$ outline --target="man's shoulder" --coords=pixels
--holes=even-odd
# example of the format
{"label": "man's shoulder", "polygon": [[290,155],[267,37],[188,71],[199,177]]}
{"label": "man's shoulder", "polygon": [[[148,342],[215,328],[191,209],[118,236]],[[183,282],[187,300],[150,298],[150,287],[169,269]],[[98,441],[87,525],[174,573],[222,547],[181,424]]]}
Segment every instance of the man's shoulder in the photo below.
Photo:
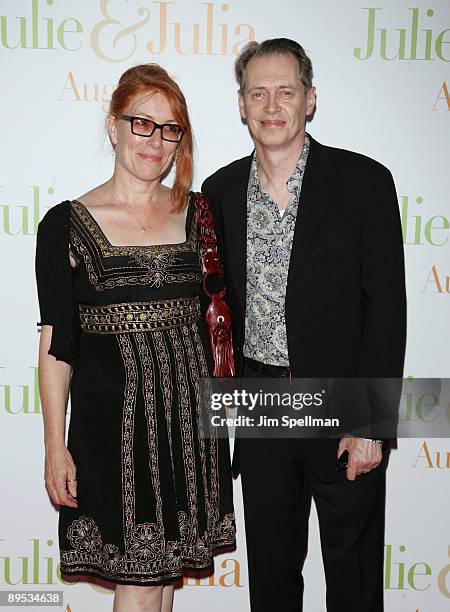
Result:
{"label": "man's shoulder", "polygon": [[206,179],[203,184],[202,189],[207,188],[205,189],[212,188],[213,189],[218,188],[222,190],[232,188],[240,178],[244,178],[249,172],[252,158],[252,154],[236,160],[220,168]]}
{"label": "man's shoulder", "polygon": [[361,153],[345,149],[333,147],[321,144],[316,141],[314,143],[318,153],[317,157],[324,159],[331,163],[333,168],[336,172],[345,174],[357,171],[360,175],[378,177],[390,177],[391,174],[388,168],[378,161]]}

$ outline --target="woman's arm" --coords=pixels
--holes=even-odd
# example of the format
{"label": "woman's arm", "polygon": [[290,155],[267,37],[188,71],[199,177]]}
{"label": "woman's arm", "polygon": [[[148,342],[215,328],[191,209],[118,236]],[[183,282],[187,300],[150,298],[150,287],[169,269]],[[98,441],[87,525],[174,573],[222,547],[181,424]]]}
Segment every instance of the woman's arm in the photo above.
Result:
{"label": "woman's arm", "polygon": [[65,445],[65,417],[68,398],[71,374],[71,366],[63,361],[56,360],[54,356],[48,354],[51,342],[53,326],[49,325],[42,325],[39,347],[39,383],[44,422],[45,462],[45,484],[51,500],[56,504],[77,508],[76,498],[77,494],[76,468],[71,456]]}

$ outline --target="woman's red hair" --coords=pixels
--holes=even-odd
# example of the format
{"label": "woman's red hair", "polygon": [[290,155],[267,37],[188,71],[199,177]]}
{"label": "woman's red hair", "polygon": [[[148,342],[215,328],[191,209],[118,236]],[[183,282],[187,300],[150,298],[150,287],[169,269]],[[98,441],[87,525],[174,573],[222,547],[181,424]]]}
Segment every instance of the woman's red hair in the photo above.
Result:
{"label": "woman's red hair", "polygon": [[178,85],[163,68],[156,64],[146,64],[133,67],[125,71],[120,78],[118,86],[113,93],[110,104],[110,114],[114,115],[124,113],[131,99],[138,94],[147,91],[158,91],[166,97],[176,122],[186,130],[177,148],[175,155],[176,167],[175,179],[172,188],[172,205],[176,211],[181,212],[187,204],[187,196],[191,187],[193,168],[193,140],[186,100]]}

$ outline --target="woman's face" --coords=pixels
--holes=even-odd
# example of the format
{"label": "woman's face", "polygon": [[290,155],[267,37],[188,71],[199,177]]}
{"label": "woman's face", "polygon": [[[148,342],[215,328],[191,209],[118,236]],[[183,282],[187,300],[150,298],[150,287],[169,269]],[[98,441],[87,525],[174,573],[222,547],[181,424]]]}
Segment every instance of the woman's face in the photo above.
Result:
{"label": "woman's face", "polygon": [[[116,169],[124,170],[137,179],[143,181],[150,181],[161,180],[170,166],[172,162],[178,143],[162,140],[160,129],[156,129],[150,138],[136,135],[131,132],[131,122],[110,116],[108,122],[108,127],[111,139],[115,146],[116,164]],[[135,116],[150,119],[159,124],[172,123],[177,124],[166,97],[159,92],[144,92],[131,99],[128,105],[123,111],[123,115]]]}

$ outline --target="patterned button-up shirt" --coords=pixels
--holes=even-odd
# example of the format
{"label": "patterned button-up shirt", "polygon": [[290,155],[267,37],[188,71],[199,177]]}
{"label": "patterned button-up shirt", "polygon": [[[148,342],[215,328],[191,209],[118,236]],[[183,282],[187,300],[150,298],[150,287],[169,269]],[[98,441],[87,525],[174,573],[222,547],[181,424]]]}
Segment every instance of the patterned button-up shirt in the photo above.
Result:
{"label": "patterned button-up shirt", "polygon": [[244,355],[248,357],[267,364],[282,366],[289,366],[289,362],[285,318],[285,302],[288,271],[292,244],[303,178],[309,150],[309,139],[306,134],[304,147],[293,173],[287,181],[287,188],[292,195],[283,216],[281,215],[277,205],[271,197],[262,191],[258,170],[258,161],[255,153],[253,159],[247,193],[247,289]]}

